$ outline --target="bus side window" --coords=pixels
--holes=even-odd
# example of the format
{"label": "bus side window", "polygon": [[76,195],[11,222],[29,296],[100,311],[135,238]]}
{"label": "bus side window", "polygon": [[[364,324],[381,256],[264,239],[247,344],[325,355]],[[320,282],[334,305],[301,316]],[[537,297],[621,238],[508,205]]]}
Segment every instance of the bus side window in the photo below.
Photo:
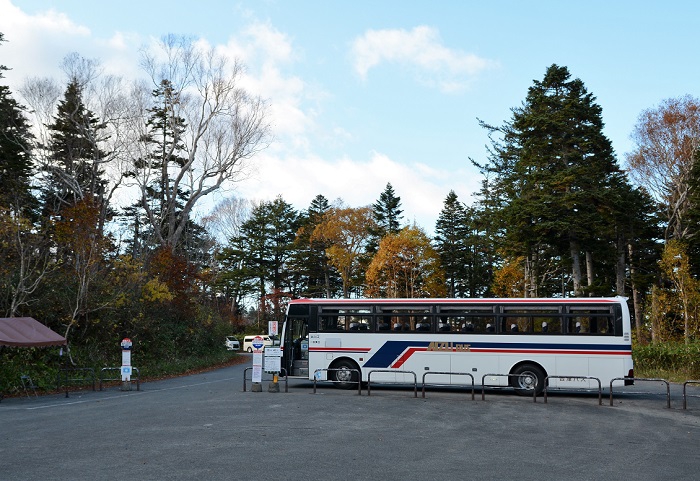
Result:
{"label": "bus side window", "polygon": [[527,333],[532,331],[531,326],[531,318],[526,316],[504,316],[502,319],[502,328],[501,332],[517,334],[518,333]]}
{"label": "bus side window", "polygon": [[581,316],[575,316],[569,318],[568,323],[568,334],[574,334],[589,333],[589,318]]}
{"label": "bus side window", "polygon": [[404,332],[411,331],[411,323],[410,318],[403,316],[392,316],[390,322],[391,330],[395,332]]}
{"label": "bus side window", "polygon": [[469,317],[474,326],[474,332],[479,333],[491,333],[495,332],[495,328],[496,322],[495,316],[481,316],[477,317]]}
{"label": "bus side window", "polygon": [[340,325],[340,321],[338,316],[323,316],[321,319],[320,330],[325,331],[335,331],[342,330],[345,328]]}
{"label": "bus side window", "polygon": [[533,317],[533,326],[535,334],[561,334],[561,318],[552,316],[544,316],[540,317]]}
{"label": "bus side window", "polygon": [[431,321],[432,318],[429,316],[421,316],[416,318],[416,331],[429,332],[432,330]]}
{"label": "bus side window", "polygon": [[474,323],[474,319],[470,317],[467,317],[463,318],[459,318],[458,321],[461,324],[460,331],[464,333],[472,333],[476,331],[476,327]]}
{"label": "bus side window", "polygon": [[614,335],[615,331],[614,326],[614,322],[612,316],[605,316],[598,319],[598,329],[600,334],[609,335]]}
{"label": "bus side window", "polygon": [[441,316],[438,321],[438,331],[441,332],[450,332],[454,330],[453,324],[456,324],[456,320],[453,319],[449,317]]}

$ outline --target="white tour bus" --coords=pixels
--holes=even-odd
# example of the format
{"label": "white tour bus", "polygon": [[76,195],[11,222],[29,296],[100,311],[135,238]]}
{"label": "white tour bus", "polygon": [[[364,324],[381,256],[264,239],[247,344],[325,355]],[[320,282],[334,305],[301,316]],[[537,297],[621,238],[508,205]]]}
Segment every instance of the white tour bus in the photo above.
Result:
{"label": "white tour bus", "polygon": [[[608,298],[436,299],[299,299],[290,301],[282,333],[283,369],[289,376],[304,376],[312,381],[317,370],[338,369],[334,371],[319,371],[315,379],[335,381],[341,388],[357,387],[358,370],[364,383],[370,370],[381,371],[372,374],[371,380],[413,384],[415,372],[417,383],[471,385],[471,379],[462,373],[472,374],[476,386],[481,386],[485,374],[530,374],[530,376],[495,376],[486,378],[485,384],[492,386],[513,386],[519,394],[532,393],[533,387],[542,392],[547,375],[549,387],[598,388],[598,383],[590,377],[599,379],[604,389],[615,378],[631,378],[617,383],[633,384],[630,316],[625,297]],[[431,371],[447,374],[423,375]]]}

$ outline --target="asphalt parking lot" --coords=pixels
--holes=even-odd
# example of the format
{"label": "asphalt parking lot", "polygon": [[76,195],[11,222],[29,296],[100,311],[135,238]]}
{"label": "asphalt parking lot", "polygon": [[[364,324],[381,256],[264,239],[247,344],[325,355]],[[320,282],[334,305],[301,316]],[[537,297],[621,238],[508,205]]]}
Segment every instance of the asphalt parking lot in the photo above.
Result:
{"label": "asphalt parking lot", "polygon": [[85,391],[34,398],[5,398],[0,404],[0,480],[96,480],[129,479],[140,480],[241,479],[264,480],[402,480],[447,479],[592,480],[629,478],[639,480],[696,479],[700,460],[700,387],[688,386],[688,410],[682,410],[682,387],[672,385],[671,408],[667,408],[665,386],[647,383],[616,392],[612,408],[606,391],[601,407],[596,393],[550,393],[547,404],[504,391],[487,391],[484,402],[479,389],[473,402],[468,390],[429,388],[425,398],[404,387],[372,387],[371,396],[320,385],[314,395],[312,382],[290,379],[289,392],[270,393],[264,381],[262,392],[243,391],[243,374],[251,362],[197,375],[141,384],[141,391],[121,391],[114,387],[101,392]]}

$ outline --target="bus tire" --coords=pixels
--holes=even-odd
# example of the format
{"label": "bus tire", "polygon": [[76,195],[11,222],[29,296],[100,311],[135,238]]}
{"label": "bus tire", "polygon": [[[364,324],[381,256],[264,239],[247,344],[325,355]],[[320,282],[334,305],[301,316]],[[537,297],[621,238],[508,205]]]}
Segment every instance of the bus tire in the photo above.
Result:
{"label": "bus tire", "polygon": [[347,359],[343,359],[336,362],[331,366],[331,369],[339,369],[336,371],[331,371],[335,386],[342,389],[357,389],[358,377],[359,366],[352,361]]}
{"label": "bus tire", "polygon": [[252,353],[253,351],[252,347],[248,347],[247,350],[248,353]]}
{"label": "bus tire", "polygon": [[542,368],[535,364],[529,363],[524,363],[513,369],[512,374],[523,375],[528,375],[528,377],[519,377],[515,376],[511,377],[510,383],[515,389],[516,394],[524,396],[532,396],[533,392],[532,393],[533,388],[536,389],[536,394],[539,395],[544,391],[545,374]]}

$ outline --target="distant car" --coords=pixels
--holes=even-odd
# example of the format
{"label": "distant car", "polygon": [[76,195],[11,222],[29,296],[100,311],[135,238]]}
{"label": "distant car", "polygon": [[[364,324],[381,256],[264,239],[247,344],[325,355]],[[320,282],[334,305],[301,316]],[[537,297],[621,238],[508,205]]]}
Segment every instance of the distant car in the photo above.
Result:
{"label": "distant car", "polygon": [[[245,352],[253,352],[253,341],[257,335],[244,336],[243,348]],[[263,348],[269,346],[273,345],[273,340],[267,335],[262,334],[258,335],[263,339]]]}
{"label": "distant car", "polygon": [[240,350],[240,342],[233,336],[226,336],[226,338],[225,345],[228,350]]}

